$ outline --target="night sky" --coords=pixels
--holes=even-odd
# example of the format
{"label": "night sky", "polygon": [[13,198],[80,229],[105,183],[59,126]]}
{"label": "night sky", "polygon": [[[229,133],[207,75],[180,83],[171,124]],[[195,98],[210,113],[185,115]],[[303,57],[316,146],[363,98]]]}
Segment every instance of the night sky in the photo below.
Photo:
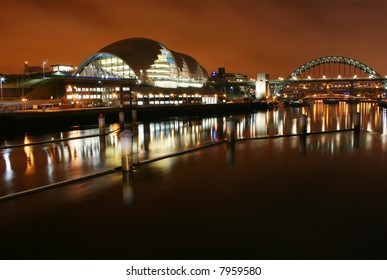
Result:
{"label": "night sky", "polygon": [[286,76],[300,66],[313,59],[324,56],[335,55],[350,57],[364,63],[382,75],[387,75],[387,0],[240,0],[236,1],[220,0],[141,0],[137,1],[123,0],[67,0],[63,1],[43,0],[4,0],[1,5],[0,14],[1,31],[0,52],[0,73],[22,73],[24,61],[28,61],[30,65],[40,65],[47,59],[49,65],[62,63],[77,66],[84,58],[111,43],[125,38],[140,37],[149,38],[160,42],[170,49],[191,55],[209,72],[225,66],[227,72],[242,72],[253,78],[259,73],[265,72],[270,74],[270,78]]}

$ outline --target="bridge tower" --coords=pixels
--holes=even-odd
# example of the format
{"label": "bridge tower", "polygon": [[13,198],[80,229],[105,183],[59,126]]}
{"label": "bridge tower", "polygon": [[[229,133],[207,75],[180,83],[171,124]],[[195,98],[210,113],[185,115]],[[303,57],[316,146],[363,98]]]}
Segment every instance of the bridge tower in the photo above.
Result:
{"label": "bridge tower", "polygon": [[256,91],[255,96],[257,99],[268,98],[270,94],[269,87],[269,74],[263,73],[259,73],[258,75],[257,73],[256,86]]}

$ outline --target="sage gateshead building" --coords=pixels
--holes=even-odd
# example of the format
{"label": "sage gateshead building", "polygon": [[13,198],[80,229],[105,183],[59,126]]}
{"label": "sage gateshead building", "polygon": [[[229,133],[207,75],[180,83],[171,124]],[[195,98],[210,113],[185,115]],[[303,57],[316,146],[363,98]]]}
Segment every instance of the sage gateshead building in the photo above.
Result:
{"label": "sage gateshead building", "polygon": [[[149,104],[200,103],[209,103],[220,102],[212,96],[202,96],[203,88],[208,80],[207,71],[191,56],[171,50],[159,42],[144,38],[130,38],[112,43],[86,58],[77,68],[73,77],[83,81],[90,79],[99,81],[98,86],[90,87],[90,83],[70,85],[67,90],[67,98],[73,100],[80,99],[103,99],[103,101],[115,99],[123,92],[127,92],[129,83],[131,87],[131,94],[138,105]],[[120,84],[124,85],[120,89],[116,86]]]}
{"label": "sage gateshead building", "polygon": [[131,38],[115,42],[101,49],[101,50],[85,59],[79,66],[75,74],[76,76],[85,77],[91,77],[104,79],[111,78],[134,79],[141,84],[164,88],[191,87],[201,88],[207,81],[208,75],[205,69],[193,58],[185,54],[176,52],[167,48],[159,42],[150,39],[140,38]]}

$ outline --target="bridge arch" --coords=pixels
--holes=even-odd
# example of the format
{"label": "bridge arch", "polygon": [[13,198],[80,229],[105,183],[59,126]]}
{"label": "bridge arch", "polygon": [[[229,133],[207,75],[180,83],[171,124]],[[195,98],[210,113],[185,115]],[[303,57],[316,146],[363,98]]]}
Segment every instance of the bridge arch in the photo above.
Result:
{"label": "bridge arch", "polygon": [[[301,66],[291,73],[288,77],[289,80],[300,75],[304,73],[313,68],[320,67],[318,66],[324,65],[322,66],[329,66],[329,69],[325,67],[326,73],[322,74],[324,75],[331,74],[332,67],[334,71],[339,70],[338,74],[344,74],[340,72],[340,66],[343,65],[343,71],[345,71],[345,65],[352,67],[354,70],[359,69],[358,73],[363,73],[367,75],[371,76],[375,78],[383,78],[382,76],[368,66],[354,59],[340,56],[327,56],[325,57],[318,58],[307,63]],[[329,79],[330,78],[334,78],[334,76],[330,75]],[[321,73],[322,69],[319,69]],[[314,78],[319,78],[318,76]]]}
{"label": "bridge arch", "polygon": [[303,79],[304,80],[310,79],[315,80],[349,78],[351,79],[362,78],[383,79],[383,77],[371,68],[363,63],[351,58],[340,56],[325,56],[327,57],[322,57],[309,61],[295,70],[283,81],[277,84],[275,91],[275,93],[279,93],[291,80]]}

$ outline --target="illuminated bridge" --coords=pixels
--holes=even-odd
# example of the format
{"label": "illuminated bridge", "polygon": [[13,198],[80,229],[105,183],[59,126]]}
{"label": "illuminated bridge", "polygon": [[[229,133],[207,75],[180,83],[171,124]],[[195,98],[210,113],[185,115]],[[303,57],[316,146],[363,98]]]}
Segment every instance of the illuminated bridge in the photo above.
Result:
{"label": "illuminated bridge", "polygon": [[269,81],[269,85],[271,94],[283,95],[290,94],[288,95],[297,94],[306,96],[312,94],[345,94],[366,97],[380,97],[387,87],[387,79],[368,66],[356,60],[350,58],[339,56],[328,56],[313,60],[301,66],[295,70],[286,78],[281,78]]}

